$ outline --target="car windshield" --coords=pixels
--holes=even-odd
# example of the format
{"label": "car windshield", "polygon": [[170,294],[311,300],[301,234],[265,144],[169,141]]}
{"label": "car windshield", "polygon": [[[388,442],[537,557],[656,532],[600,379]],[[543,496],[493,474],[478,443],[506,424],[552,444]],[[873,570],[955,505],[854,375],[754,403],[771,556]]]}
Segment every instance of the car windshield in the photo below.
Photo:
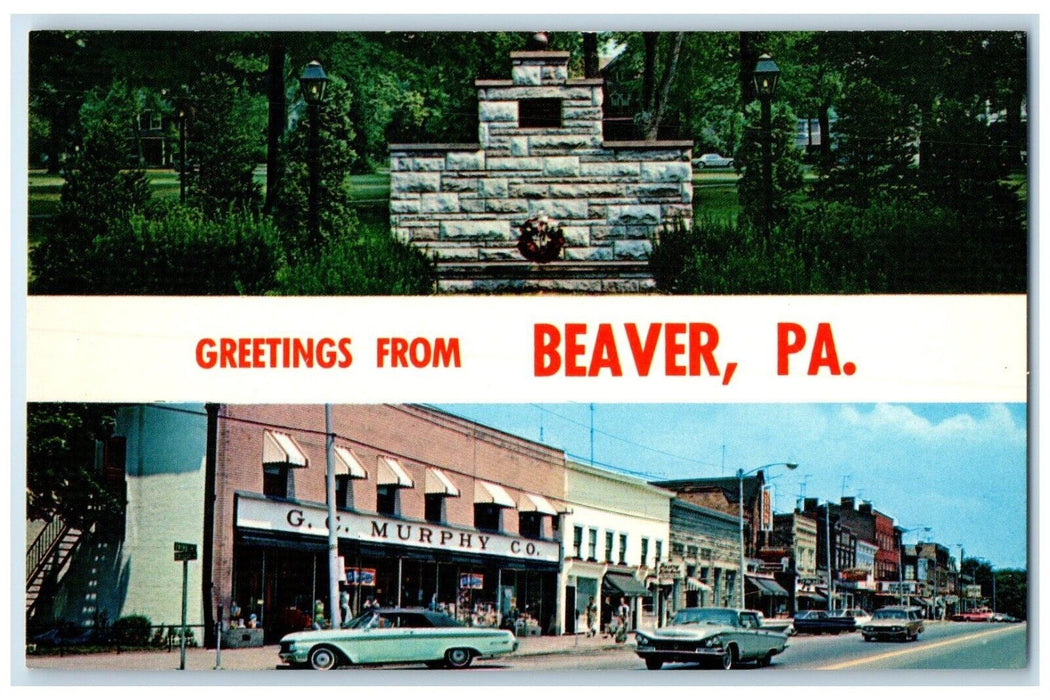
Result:
{"label": "car windshield", "polygon": [[671,623],[675,625],[698,624],[727,625],[735,626],[737,623],[737,612],[727,609],[687,609],[678,612]]}
{"label": "car windshield", "polygon": [[369,610],[352,619],[349,623],[346,623],[345,627],[349,629],[365,629],[369,627],[373,624],[374,619],[379,614],[373,610]]}
{"label": "car windshield", "polygon": [[906,619],[906,615],[904,611],[896,610],[878,610],[874,615],[873,619]]}

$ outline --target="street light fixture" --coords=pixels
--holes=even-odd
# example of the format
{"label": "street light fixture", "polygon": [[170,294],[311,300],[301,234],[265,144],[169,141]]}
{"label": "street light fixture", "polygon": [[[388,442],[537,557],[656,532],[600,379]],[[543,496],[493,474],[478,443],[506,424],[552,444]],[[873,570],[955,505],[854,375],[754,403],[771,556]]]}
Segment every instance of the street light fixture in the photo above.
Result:
{"label": "street light fixture", "polygon": [[309,176],[308,228],[311,243],[320,243],[319,201],[319,134],[320,106],[324,99],[328,78],[319,61],[312,61],[304,70],[299,80],[303,97],[308,106],[309,118],[308,164]]}
{"label": "street light fixture", "polygon": [[746,472],[742,469],[738,469],[737,473],[738,483],[738,507],[739,529],[740,562],[739,577],[739,600],[741,609],[746,608],[745,601],[746,572],[743,507],[743,481],[745,477],[767,468],[778,466],[784,466],[791,471],[798,467],[798,463],[776,462],[757,467]]}
{"label": "street light fixture", "polygon": [[775,94],[779,81],[780,69],[768,53],[764,53],[758,58],[753,75],[754,88],[761,102],[762,129],[764,133],[763,146],[763,186],[765,199],[766,229],[767,236],[772,225],[773,211],[772,143],[773,139],[771,121],[771,101]]}

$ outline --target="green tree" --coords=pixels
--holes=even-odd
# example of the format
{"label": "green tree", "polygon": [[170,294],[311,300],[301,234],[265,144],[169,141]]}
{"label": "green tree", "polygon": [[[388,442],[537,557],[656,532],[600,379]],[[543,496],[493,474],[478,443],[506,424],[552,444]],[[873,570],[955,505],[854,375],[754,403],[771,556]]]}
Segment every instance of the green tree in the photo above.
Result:
{"label": "green tree", "polygon": [[124,85],[116,84],[104,96],[94,95],[81,111],[82,144],[71,157],[62,191],[59,212],[53,229],[31,253],[34,276],[30,288],[33,293],[48,294],[89,293],[100,280],[113,275],[113,270],[94,268],[91,254],[95,241],[108,233],[114,222],[123,221],[145,210],[151,199],[148,182],[143,170],[127,169],[129,129],[135,108]]}
{"label": "green tree", "polygon": [[[345,82],[339,76],[330,74],[325,99],[315,113],[319,118],[318,132],[319,152],[319,191],[320,231],[323,239],[352,236],[358,221],[351,194],[350,176],[359,157],[353,148],[355,131],[350,119],[352,98]],[[285,238],[285,247],[295,255],[310,255],[317,252],[306,249],[309,243],[307,225],[309,186],[308,147],[310,109],[300,98],[294,105],[295,125],[288,137],[285,150],[284,177],[275,196],[275,219]]]}
{"label": "green tree", "polygon": [[27,405],[27,453],[26,476],[27,518],[47,520],[56,515],[73,524],[86,527],[100,517],[118,514],[124,506],[105,486],[94,462],[97,442],[111,436],[114,423],[114,407],[105,404],[31,403]]}
{"label": "green tree", "polygon": [[266,119],[266,104],[234,76],[219,74],[205,74],[191,89],[192,110],[187,129],[187,156],[194,169],[186,174],[188,200],[211,216],[234,209],[258,211],[261,204],[261,188],[254,178],[255,164],[264,158],[263,148]]}

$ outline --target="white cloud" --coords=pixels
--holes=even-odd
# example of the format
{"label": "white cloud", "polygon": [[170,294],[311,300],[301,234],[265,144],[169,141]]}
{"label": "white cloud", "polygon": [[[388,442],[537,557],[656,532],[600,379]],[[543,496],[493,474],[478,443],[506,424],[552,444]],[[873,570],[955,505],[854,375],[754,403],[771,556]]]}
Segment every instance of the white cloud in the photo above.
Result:
{"label": "white cloud", "polygon": [[963,441],[972,443],[993,442],[1004,444],[1024,444],[1027,438],[1026,426],[1016,422],[1006,406],[999,404],[969,408],[959,407],[957,413],[941,420],[933,421],[916,413],[911,407],[902,405],[879,404],[869,411],[862,411],[855,406],[844,406],[839,414],[848,425],[856,429],[889,437],[895,434],[902,438],[911,438],[933,443]]}

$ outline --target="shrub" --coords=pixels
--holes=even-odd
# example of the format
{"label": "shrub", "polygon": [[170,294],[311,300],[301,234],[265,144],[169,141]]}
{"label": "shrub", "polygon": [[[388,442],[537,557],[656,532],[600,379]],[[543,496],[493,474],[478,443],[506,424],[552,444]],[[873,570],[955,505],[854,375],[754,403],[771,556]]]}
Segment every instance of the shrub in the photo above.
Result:
{"label": "shrub", "polygon": [[394,240],[385,224],[361,225],[356,235],[346,235],[326,242],[320,252],[289,265],[279,273],[277,293],[289,295],[417,295],[433,293],[436,277],[434,263],[421,251],[406,243]]}
{"label": "shrub", "polygon": [[659,290],[673,293],[696,294],[971,293],[1016,293],[1025,291],[1027,246],[1023,227],[998,220],[967,217],[948,209],[932,206],[922,200],[880,199],[863,208],[844,203],[823,203],[796,209],[768,234],[745,223],[696,221],[691,231],[679,225],[660,233],[650,257],[650,267]]}
{"label": "shrub", "polygon": [[149,618],[139,615],[120,617],[112,624],[111,633],[113,642],[122,646],[145,646],[149,643],[152,624]]}
{"label": "shrub", "polygon": [[262,294],[272,289],[283,258],[277,232],[268,218],[233,211],[208,219],[201,212],[174,205],[156,219],[137,217],[114,227],[108,235],[96,239],[94,249],[94,267],[98,272],[90,291],[94,293],[201,295],[242,294]]}

